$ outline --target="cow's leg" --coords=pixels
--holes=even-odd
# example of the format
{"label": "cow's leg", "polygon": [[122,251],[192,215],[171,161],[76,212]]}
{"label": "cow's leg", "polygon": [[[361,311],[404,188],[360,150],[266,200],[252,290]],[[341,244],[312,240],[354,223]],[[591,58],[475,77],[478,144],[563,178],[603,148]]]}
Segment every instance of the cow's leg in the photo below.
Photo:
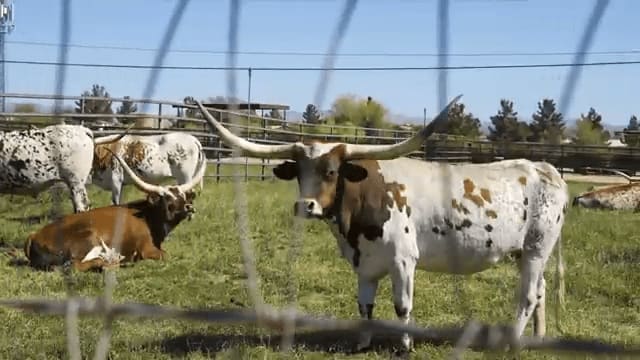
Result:
{"label": "cow's leg", "polygon": [[543,273],[544,261],[541,257],[525,253],[522,255],[520,267],[520,287],[518,297],[518,306],[516,315],[515,334],[518,338],[523,334],[524,330],[538,303],[538,286],[539,280]]}
{"label": "cow's leg", "polygon": [[[412,308],[413,306],[414,280],[416,260],[408,256],[395,259],[391,272],[391,280],[394,306],[396,314],[399,320],[406,324],[410,322]],[[406,351],[411,350],[412,342],[412,338],[406,333],[402,335],[402,345]]]}
{"label": "cow's leg", "polygon": [[[378,286],[378,280],[373,280],[359,274],[358,279],[358,308],[361,319],[372,319],[375,299]],[[364,331],[360,334],[360,338],[357,346],[357,350],[360,351],[364,350],[370,347],[371,343],[372,333],[369,331]]]}
{"label": "cow's leg", "polygon": [[79,259],[74,259],[73,262],[73,266],[76,271],[83,272],[94,269],[98,269],[102,268],[105,264],[105,262],[101,259],[95,259],[83,262]]}
{"label": "cow's leg", "polygon": [[112,204],[114,205],[118,205],[122,202],[123,192],[123,188],[122,184],[115,184],[112,188]]}
{"label": "cow's leg", "polygon": [[544,278],[544,274],[541,272],[538,279],[537,286],[537,306],[535,307],[533,317],[534,335],[541,338],[545,336],[546,330],[545,312],[546,292],[546,282]]}
{"label": "cow's leg", "polygon": [[89,209],[90,205],[88,196],[85,184],[80,181],[73,179],[66,181],[66,184],[70,190],[74,213],[83,212]]}
{"label": "cow's leg", "polygon": [[166,253],[162,250],[158,248],[150,242],[145,242],[139,251],[139,255],[141,259],[150,259],[159,260],[166,259],[167,257]]}
{"label": "cow's leg", "polygon": [[124,174],[120,171],[112,170],[111,177],[112,205],[118,205],[122,202],[124,181]]}

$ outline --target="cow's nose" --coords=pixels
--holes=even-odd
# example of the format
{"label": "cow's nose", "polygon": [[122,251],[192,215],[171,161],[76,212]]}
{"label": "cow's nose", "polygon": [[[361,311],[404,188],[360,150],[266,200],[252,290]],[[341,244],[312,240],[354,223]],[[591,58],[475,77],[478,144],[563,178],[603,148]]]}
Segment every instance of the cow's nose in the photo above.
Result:
{"label": "cow's nose", "polygon": [[294,207],[295,215],[297,216],[306,217],[313,216],[317,216],[321,215],[322,211],[319,205],[315,199],[301,199],[296,202]]}
{"label": "cow's nose", "polygon": [[575,206],[579,205],[579,201],[580,197],[579,196],[575,196],[573,199],[572,205]]}

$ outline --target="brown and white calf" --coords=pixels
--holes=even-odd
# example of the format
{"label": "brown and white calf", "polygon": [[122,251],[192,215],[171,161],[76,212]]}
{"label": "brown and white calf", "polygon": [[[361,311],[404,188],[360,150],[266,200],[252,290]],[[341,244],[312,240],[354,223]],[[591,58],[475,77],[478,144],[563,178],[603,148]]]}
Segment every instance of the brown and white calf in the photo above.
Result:
{"label": "brown and white calf", "polygon": [[[228,145],[241,149],[244,156],[288,159],[274,169],[274,175],[283,180],[297,179],[300,196],[293,207],[297,216],[321,219],[327,223],[335,236],[342,256],[349,262],[357,275],[359,312],[362,318],[371,319],[379,280],[387,275],[391,276],[393,300],[397,316],[408,324],[413,306],[415,270],[459,274],[469,274],[483,271],[491,267],[507,254],[519,254],[520,283],[515,328],[519,337],[533,314],[535,334],[542,337],[545,333],[545,281],[543,273],[548,259],[561,234],[568,200],[567,186],[556,169],[549,164],[521,159],[501,161],[487,164],[447,164],[400,157],[419,148],[423,141],[439,126],[447,120],[449,109],[459,95],[426,127],[413,137],[395,145],[359,145],[340,143],[298,143],[282,145],[260,145],[239,138],[225,128],[198,102],[198,106],[210,124]],[[363,333],[357,348],[364,349],[370,345],[371,333]],[[407,350],[411,347],[411,339],[406,333],[401,340]]]}
{"label": "brown and white calf", "polygon": [[206,167],[206,161],[201,161],[194,178],[185,184],[166,186],[160,186],[146,183],[133,172],[120,156],[114,155],[139,189],[147,194],[147,198],[120,205],[113,205],[94,209],[81,213],[69,214],[29,235],[24,247],[25,254],[33,268],[46,269],[69,262],[79,271],[103,267],[105,263],[101,257],[91,256],[86,260],[87,254],[96,249],[101,250],[103,242],[109,248],[114,248],[123,258],[124,263],[146,259],[162,259],[164,255],[161,245],[170,232],[184,220],[190,217],[195,210],[193,206],[195,195],[193,189],[203,178]]}

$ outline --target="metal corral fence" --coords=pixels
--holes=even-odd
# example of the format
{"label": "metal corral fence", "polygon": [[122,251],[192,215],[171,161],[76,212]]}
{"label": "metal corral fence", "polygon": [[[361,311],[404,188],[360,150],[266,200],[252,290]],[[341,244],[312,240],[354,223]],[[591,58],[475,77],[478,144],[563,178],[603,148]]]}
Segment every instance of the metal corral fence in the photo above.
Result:
{"label": "metal corral fence", "polygon": [[[164,100],[121,98],[113,97],[107,98],[75,96],[59,96],[47,94],[23,94],[8,93],[0,95],[10,103],[12,99],[27,99],[40,102],[59,100],[68,102],[77,101],[110,101],[114,103],[129,101],[138,104],[152,104],[158,107],[155,114],[110,114],[63,112],[41,112],[0,112],[0,131],[23,129],[57,123],[79,123],[91,128],[98,137],[122,132],[131,122],[135,122],[134,129],[128,130],[130,134],[147,135],[171,132],[187,132],[195,136],[202,144],[209,161],[216,171],[206,174],[218,180],[233,176],[222,169],[222,165],[244,167],[244,179],[273,179],[270,169],[281,161],[230,157],[232,150],[223,143],[196,111],[194,116],[183,116],[186,109],[197,109],[194,105]],[[640,148],[631,146],[615,147],[597,145],[549,144],[526,142],[496,142],[473,140],[458,136],[449,136],[445,134],[436,134],[426,141],[421,149],[406,156],[431,161],[440,161],[458,163],[484,163],[505,159],[525,158],[531,160],[545,160],[563,171],[567,170],[578,172],[617,170],[633,175],[640,170]],[[399,142],[413,135],[415,130],[396,128],[375,128],[307,123],[300,121],[290,121],[244,112],[208,107],[209,111],[237,134],[248,140],[264,144],[281,144],[312,139],[360,144],[389,144]],[[229,121],[232,116],[239,118],[236,123]],[[112,121],[103,121],[106,117]]]}

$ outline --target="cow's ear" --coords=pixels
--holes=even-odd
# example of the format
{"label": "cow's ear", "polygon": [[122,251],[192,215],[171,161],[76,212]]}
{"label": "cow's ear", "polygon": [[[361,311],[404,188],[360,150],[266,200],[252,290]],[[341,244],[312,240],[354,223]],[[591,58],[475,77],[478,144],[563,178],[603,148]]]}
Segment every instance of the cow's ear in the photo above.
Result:
{"label": "cow's ear", "polygon": [[351,182],[359,182],[363,180],[368,176],[368,172],[364,167],[350,163],[346,162],[341,165],[340,170],[340,174],[346,179]]}
{"label": "cow's ear", "polygon": [[297,163],[289,161],[286,161],[272,169],[275,176],[280,179],[285,180],[290,180],[294,179],[297,175]]}

